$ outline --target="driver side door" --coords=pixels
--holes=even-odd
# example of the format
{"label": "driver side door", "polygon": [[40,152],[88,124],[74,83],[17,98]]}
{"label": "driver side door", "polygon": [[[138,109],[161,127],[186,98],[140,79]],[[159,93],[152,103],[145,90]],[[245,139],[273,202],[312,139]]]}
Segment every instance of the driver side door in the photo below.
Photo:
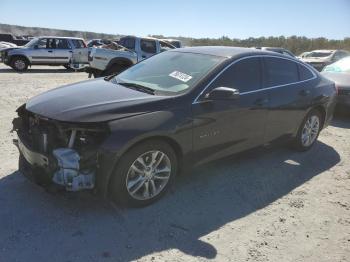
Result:
{"label": "driver side door", "polygon": [[55,63],[54,50],[55,50],[53,46],[52,46],[54,39],[46,38],[41,38],[31,51],[30,53],[31,63],[34,64],[53,64]]}
{"label": "driver side door", "polygon": [[[198,157],[199,163],[216,159],[260,145],[264,143],[265,127],[269,103],[268,92],[262,89],[262,63],[261,58],[249,57],[234,63],[221,73],[217,77],[193,104],[192,109],[194,121],[193,136],[193,145],[196,157]],[[204,97],[217,87],[226,87],[235,89],[239,91],[239,97],[235,99],[209,100]]]}

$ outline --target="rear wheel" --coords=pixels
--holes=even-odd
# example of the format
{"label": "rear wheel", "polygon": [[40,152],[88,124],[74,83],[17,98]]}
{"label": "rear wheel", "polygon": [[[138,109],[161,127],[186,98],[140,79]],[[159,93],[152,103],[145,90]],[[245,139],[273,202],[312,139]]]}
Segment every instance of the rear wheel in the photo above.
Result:
{"label": "rear wheel", "polygon": [[123,205],[138,207],[149,205],[163,196],[174,180],[177,172],[178,161],[174,151],[166,142],[153,140],[142,143],[129,150],[120,160],[114,174],[110,187],[112,197],[114,201]]}
{"label": "rear wheel", "polygon": [[298,133],[295,139],[294,144],[295,148],[300,151],[304,151],[308,150],[313,146],[317,139],[321,130],[322,124],[322,114],[317,110],[311,110],[307,115],[299,128]]}
{"label": "rear wheel", "polygon": [[21,72],[26,71],[28,67],[28,62],[26,58],[19,56],[18,57],[14,57],[11,62],[11,67],[15,70]]}

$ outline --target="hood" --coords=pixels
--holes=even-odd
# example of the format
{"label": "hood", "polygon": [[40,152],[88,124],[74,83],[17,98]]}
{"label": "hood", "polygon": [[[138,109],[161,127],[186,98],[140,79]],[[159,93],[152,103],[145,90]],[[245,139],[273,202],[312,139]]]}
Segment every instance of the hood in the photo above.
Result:
{"label": "hood", "polygon": [[334,82],[335,82],[339,89],[346,89],[350,90],[350,73],[334,72],[326,72],[328,71],[320,73],[323,75],[323,76]]}
{"label": "hood", "polygon": [[17,46],[16,47],[12,47],[0,48],[0,52],[9,51],[16,49],[21,49],[25,47]]}
{"label": "hood", "polygon": [[102,78],[93,80],[89,80],[57,88],[34,97],[27,102],[26,109],[31,112],[46,118],[69,122],[102,122],[131,116],[133,115],[146,113],[154,110],[153,104],[161,100],[169,98],[168,96],[161,96],[149,94],[135,90],[107,81]]}

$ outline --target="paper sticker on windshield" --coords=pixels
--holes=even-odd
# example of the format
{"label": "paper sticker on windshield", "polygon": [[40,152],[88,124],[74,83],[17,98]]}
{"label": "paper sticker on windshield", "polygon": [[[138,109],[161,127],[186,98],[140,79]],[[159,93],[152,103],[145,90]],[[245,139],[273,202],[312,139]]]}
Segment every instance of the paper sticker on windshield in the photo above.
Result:
{"label": "paper sticker on windshield", "polygon": [[168,75],[179,80],[183,82],[188,82],[191,78],[192,80],[192,76],[186,74],[178,71],[175,71],[171,73]]}

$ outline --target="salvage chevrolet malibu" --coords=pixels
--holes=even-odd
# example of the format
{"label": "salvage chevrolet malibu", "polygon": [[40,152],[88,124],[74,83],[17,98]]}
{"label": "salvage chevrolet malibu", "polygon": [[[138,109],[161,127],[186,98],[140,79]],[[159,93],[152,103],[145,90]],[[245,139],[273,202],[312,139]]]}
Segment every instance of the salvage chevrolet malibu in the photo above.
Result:
{"label": "salvage chevrolet malibu", "polygon": [[228,47],[196,47],[172,50],[156,55],[133,66],[120,74],[73,84],[48,91],[31,99],[17,110],[19,116],[12,121],[19,138],[14,141],[20,150],[19,168],[24,175],[45,186],[53,185],[72,191],[91,189],[122,204],[132,206],[144,206],[160,198],[173,182],[177,173],[188,165],[200,164],[261,145],[282,141],[291,141],[298,150],[305,151],[313,146],[322,128],[326,127],[332,117],[336,92],[334,83],[324,78],[313,68],[296,59],[268,51]]}

